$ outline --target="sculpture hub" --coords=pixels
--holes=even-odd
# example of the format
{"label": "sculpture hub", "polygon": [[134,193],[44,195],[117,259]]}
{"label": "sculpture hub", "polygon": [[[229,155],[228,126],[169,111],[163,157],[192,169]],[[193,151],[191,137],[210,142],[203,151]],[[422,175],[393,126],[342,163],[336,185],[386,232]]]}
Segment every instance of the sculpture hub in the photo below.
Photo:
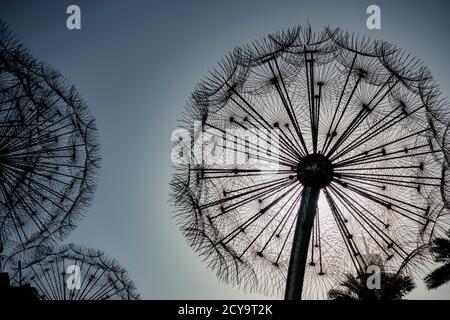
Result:
{"label": "sculpture hub", "polygon": [[332,180],[334,172],[333,166],[331,162],[328,158],[323,155],[319,154],[311,154],[302,158],[297,166],[297,176],[299,180],[304,186],[308,186],[322,188],[328,185]]}

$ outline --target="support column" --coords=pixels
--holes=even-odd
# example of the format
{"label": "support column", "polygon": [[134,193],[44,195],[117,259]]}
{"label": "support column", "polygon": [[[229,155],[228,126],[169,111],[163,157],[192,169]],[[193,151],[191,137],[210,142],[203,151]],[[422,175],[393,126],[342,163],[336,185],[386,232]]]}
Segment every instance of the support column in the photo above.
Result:
{"label": "support column", "polygon": [[312,227],[313,227],[314,219],[316,213],[318,200],[320,191],[320,187],[310,186],[304,185],[294,234],[293,243],[287,278],[285,294],[285,300],[301,300],[303,285],[305,269],[307,258]]}

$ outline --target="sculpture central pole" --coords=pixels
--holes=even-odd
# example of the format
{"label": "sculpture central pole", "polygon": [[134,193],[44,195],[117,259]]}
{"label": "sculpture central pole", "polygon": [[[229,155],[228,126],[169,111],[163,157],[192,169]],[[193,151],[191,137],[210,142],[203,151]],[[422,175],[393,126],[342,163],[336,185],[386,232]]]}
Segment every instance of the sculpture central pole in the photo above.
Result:
{"label": "sculpture central pole", "polygon": [[298,180],[303,186],[300,205],[298,212],[291,253],[287,278],[285,294],[285,300],[301,300],[310,239],[319,198],[320,190],[328,185],[332,181],[334,173],[334,169],[331,161],[321,154],[313,153],[302,158],[297,167],[297,176]]}
{"label": "sculpture central pole", "polygon": [[302,191],[302,195],[295,229],[287,278],[285,293],[285,300],[301,300],[305,270],[311,233],[317,208],[317,205],[320,191],[320,187],[304,186]]}

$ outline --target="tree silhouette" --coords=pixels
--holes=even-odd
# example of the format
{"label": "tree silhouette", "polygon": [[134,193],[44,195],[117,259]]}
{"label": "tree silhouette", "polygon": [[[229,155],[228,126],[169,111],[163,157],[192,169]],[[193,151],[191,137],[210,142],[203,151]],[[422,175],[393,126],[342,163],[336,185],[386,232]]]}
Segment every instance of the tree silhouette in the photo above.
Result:
{"label": "tree silhouette", "polygon": [[435,262],[443,264],[425,277],[425,282],[429,290],[430,289],[434,289],[439,287],[449,282],[450,282],[450,229],[447,234],[447,238],[438,238],[434,239],[432,243],[431,250],[435,257]]}
{"label": "tree silhouette", "polygon": [[90,203],[95,187],[95,179],[99,161],[99,148],[95,123],[84,102],[73,87],[68,87],[63,77],[56,71],[33,58],[26,49],[14,37],[5,24],[0,21],[0,244],[3,269],[13,256],[24,258],[35,248],[63,238],[75,227],[83,214],[83,209]]}
{"label": "tree silhouette", "polygon": [[389,43],[372,40],[329,28],[315,34],[310,28],[294,28],[262,39],[236,49],[222,60],[205,79],[198,84],[187,103],[180,130],[173,135],[174,147],[173,158],[176,170],[171,183],[173,201],[177,209],[178,223],[189,244],[205,259],[221,280],[242,287],[246,290],[280,294],[284,288],[285,299],[323,297],[343,273],[364,273],[369,263],[361,253],[362,248],[380,255],[387,269],[413,271],[426,256],[419,251],[434,235],[442,233],[449,224],[449,217],[442,191],[443,173],[447,149],[444,144],[448,122],[448,108],[429,72],[418,60]]}
{"label": "tree silhouette", "polygon": [[372,289],[367,286],[367,282],[370,281],[370,275],[364,273],[356,277],[350,274],[346,274],[344,280],[339,284],[344,288],[331,289],[328,293],[329,299],[334,300],[399,300],[414,289],[415,285],[413,279],[409,276],[398,274],[393,274],[382,271],[380,275],[380,289]]}
{"label": "tree silhouette", "polygon": [[21,281],[25,283],[29,283],[36,288],[41,299],[46,300],[132,300],[139,299],[135,286],[132,281],[130,281],[126,272],[116,261],[108,257],[102,251],[82,247],[73,244],[69,244],[56,249],[49,247],[45,249],[30,262],[22,267],[23,279],[17,279],[18,272],[16,275],[16,282]]}

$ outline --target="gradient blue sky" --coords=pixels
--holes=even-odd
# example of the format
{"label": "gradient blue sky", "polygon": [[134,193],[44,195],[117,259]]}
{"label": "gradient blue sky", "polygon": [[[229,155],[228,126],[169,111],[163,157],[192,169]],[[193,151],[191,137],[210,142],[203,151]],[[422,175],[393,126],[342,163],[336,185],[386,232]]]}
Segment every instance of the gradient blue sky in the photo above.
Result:
{"label": "gradient blue sky", "polygon": [[[103,250],[120,261],[137,285],[143,298],[156,299],[187,298],[221,299],[260,298],[257,294],[245,294],[239,290],[220,283],[185,243],[172,218],[172,209],[168,203],[169,183],[172,170],[170,160],[170,133],[177,125],[186,99],[196,83],[227,51],[272,32],[299,24],[304,26],[309,21],[315,31],[328,25],[390,41],[420,57],[431,70],[446,96],[450,94],[449,33],[450,1],[286,1],[248,0],[196,1],[192,0],[116,1],[48,1],[0,0],[0,18],[10,25],[18,37],[34,55],[60,70],[79,90],[97,119],[102,145],[103,160],[99,186],[93,204],[84,220],[67,241]],[[71,4],[80,5],[82,13],[82,31],[68,31],[65,25],[66,7]],[[366,7],[371,4],[378,4],[382,11],[382,30],[371,31],[366,28]],[[409,298],[450,298],[450,285],[428,293],[420,282],[418,287]]]}

